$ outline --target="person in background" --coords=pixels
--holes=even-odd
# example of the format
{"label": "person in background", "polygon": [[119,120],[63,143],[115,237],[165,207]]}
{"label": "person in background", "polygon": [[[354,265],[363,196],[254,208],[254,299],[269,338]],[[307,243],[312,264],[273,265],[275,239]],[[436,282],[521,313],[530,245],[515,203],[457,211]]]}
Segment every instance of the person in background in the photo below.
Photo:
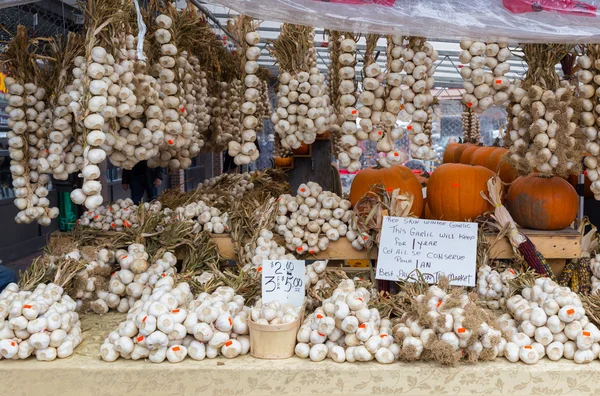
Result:
{"label": "person in background", "polygon": [[163,177],[163,170],[159,167],[153,169],[148,167],[147,161],[140,161],[130,170],[122,170],[122,186],[124,190],[131,189],[131,198],[136,205],[140,203],[146,194],[148,203],[157,197],[158,189],[162,183]]}
{"label": "person in background", "polygon": [[7,286],[11,283],[17,283],[18,279],[15,271],[4,266],[0,265],[0,292],[2,292],[6,286]]}

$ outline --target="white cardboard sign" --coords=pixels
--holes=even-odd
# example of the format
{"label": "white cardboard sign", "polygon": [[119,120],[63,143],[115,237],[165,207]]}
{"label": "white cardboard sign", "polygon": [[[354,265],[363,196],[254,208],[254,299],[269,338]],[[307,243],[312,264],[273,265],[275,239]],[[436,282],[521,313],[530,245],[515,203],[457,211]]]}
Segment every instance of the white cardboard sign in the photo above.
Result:
{"label": "white cardboard sign", "polygon": [[408,278],[410,273],[416,270],[420,271],[426,280],[434,285],[442,275],[448,277],[453,286],[475,286],[478,228],[476,223],[460,222],[454,222],[394,217],[384,217],[379,247],[376,279],[396,281]]}
{"label": "white cardboard sign", "polygon": [[305,295],[305,261],[299,260],[263,260],[262,271],[262,300],[263,304],[273,301],[277,301],[283,304],[288,304],[296,306],[303,306]]}

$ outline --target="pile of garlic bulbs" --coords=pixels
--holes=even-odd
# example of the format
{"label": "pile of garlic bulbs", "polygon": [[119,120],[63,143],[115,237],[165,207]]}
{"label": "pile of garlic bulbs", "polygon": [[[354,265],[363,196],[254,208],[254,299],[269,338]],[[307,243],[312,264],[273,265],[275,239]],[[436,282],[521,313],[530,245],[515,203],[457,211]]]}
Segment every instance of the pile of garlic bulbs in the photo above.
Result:
{"label": "pile of garlic bulbs", "polygon": [[314,254],[327,249],[330,241],[335,241],[345,236],[357,250],[362,249],[362,245],[358,242],[357,233],[348,226],[352,215],[351,204],[348,200],[343,199],[331,192],[324,191],[317,183],[309,182],[299,186],[296,197],[286,193],[278,199],[278,213],[276,231],[285,238],[286,246],[289,250],[301,254]]}
{"label": "pile of garlic bulbs", "polygon": [[223,213],[217,208],[209,206],[203,201],[188,203],[185,207],[178,207],[173,211],[165,207],[163,211],[165,217],[162,224],[168,224],[176,222],[186,222],[194,224],[194,232],[199,232],[204,231],[216,234],[222,234],[229,230],[228,219],[228,213]]}
{"label": "pile of garlic bulbs", "polygon": [[[126,228],[136,228],[139,224],[139,219],[137,213],[138,206],[134,204],[132,200],[130,198],[117,200],[113,205],[102,205],[94,209],[84,212],[77,224],[85,227],[89,227],[105,231],[113,230],[118,232],[122,231]],[[161,205],[156,200],[151,206]]]}
{"label": "pile of garlic bulbs", "polygon": [[20,290],[18,285],[11,283],[0,294],[0,358],[9,359],[26,359],[33,354],[39,361],[51,361],[57,358],[66,358],[72,355],[74,350],[82,342],[81,327],[78,314],[75,312],[76,304],[68,295],[64,294],[63,288],[55,284],[38,284],[33,292]]}
{"label": "pile of garlic bulbs", "polygon": [[579,364],[588,363],[597,358],[600,352],[600,332],[594,324],[590,323],[578,295],[566,287],[561,287],[548,278],[537,278],[534,286],[523,289],[521,293],[508,299],[506,305],[514,321],[501,316],[503,333],[510,337],[505,349],[505,357],[512,362],[520,360],[528,364],[535,364],[546,354],[550,360],[558,360],[564,357]]}
{"label": "pile of garlic bulbs", "polygon": [[519,86],[515,87],[511,94],[511,105],[509,111],[511,121],[503,138],[505,144],[509,145],[510,161],[521,173],[528,173],[536,171],[544,175],[555,175],[563,177],[578,173],[583,146],[582,133],[577,123],[577,115],[575,109],[578,105],[573,88],[564,80],[556,91],[545,89],[538,85],[532,85],[525,89]]}
{"label": "pile of garlic bulbs", "polygon": [[516,278],[517,275],[514,269],[509,268],[501,272],[501,273],[487,265],[483,265],[478,269],[477,278],[477,287],[479,298],[486,303],[487,307],[491,309],[498,309],[504,306],[507,298],[510,297],[510,288],[508,284],[509,280]]}
{"label": "pile of garlic bulbs", "polygon": [[234,156],[234,161],[236,165],[245,165],[258,159],[259,152],[256,145],[256,129],[262,126],[262,119],[256,118],[256,103],[261,99],[258,87],[261,81],[256,75],[259,67],[258,62],[261,53],[261,49],[257,45],[260,41],[260,35],[255,31],[250,31],[244,37],[245,43],[242,47],[245,51],[242,64],[244,80],[244,102],[241,107],[242,119],[242,125],[241,142],[231,141],[228,144],[228,151],[229,155]]}
{"label": "pile of garlic bulbs", "polygon": [[[480,112],[484,111],[493,105],[501,106],[508,101],[509,95],[513,88],[510,80],[505,76],[510,70],[509,60],[512,55],[507,41],[484,43],[485,42],[464,40],[459,43],[462,50],[459,56],[460,62],[464,65],[460,70],[465,91],[462,97],[463,103],[471,109]],[[487,67],[489,71],[483,68]]]}
{"label": "pile of garlic bulbs", "polygon": [[134,303],[144,295],[150,294],[153,289],[161,287],[165,282],[169,283],[173,281],[172,277],[176,272],[175,266],[178,260],[172,252],[166,252],[150,266],[149,257],[143,244],[131,244],[126,251],[121,249],[115,252],[116,259],[121,269],[113,274],[110,279],[107,292],[96,292],[98,299],[91,303],[90,308],[98,314],[106,314],[110,308],[116,309],[120,312],[127,312]]}
{"label": "pile of garlic bulbs", "polygon": [[339,97],[337,105],[338,122],[341,126],[341,137],[339,141],[341,145],[341,149],[338,155],[338,160],[341,167],[346,168],[351,172],[360,170],[362,166],[360,162],[360,158],[362,154],[362,150],[357,144],[357,125],[356,121],[358,117],[355,75],[356,53],[356,42],[354,37],[345,35],[343,40],[339,42],[339,50],[340,54],[337,60],[339,67],[338,73],[339,79]]}
{"label": "pile of garlic bulbs", "polygon": [[251,311],[251,320],[257,324],[268,325],[289,324],[297,321],[303,307],[298,307],[288,304],[282,304],[278,301],[274,301],[264,304],[262,303],[262,299],[259,299]]}
{"label": "pile of garlic bulbs", "polygon": [[590,44],[587,48],[586,54],[579,57],[577,60],[580,69],[577,73],[578,80],[583,84],[579,89],[580,96],[582,100],[582,112],[580,116],[580,125],[586,140],[585,150],[592,155],[585,156],[584,163],[587,170],[587,176],[591,182],[590,190],[594,193],[596,201],[600,199],[600,182],[598,178],[600,170],[600,137],[598,133],[600,129],[600,49],[597,44]]}
{"label": "pile of garlic bulbs", "polygon": [[[87,310],[87,303],[97,300],[99,295],[104,295],[108,292],[108,288],[111,275],[114,271],[115,257],[115,251],[104,248],[92,253],[87,253],[85,249],[72,251],[66,256],[78,260],[82,257],[87,263],[85,268],[76,273],[73,279],[74,290],[74,297],[77,304],[77,311]],[[118,296],[110,301],[112,306],[118,300]]]}
{"label": "pile of garlic bulbs", "polygon": [[408,88],[403,90],[402,95],[406,112],[411,115],[411,123],[405,128],[409,131],[410,149],[412,157],[418,159],[435,159],[436,153],[432,146],[431,135],[431,116],[428,112],[430,107],[433,103],[433,96],[430,91],[434,87],[435,81],[433,76],[435,71],[434,63],[438,58],[438,53],[426,39],[421,37],[409,37],[407,46],[401,51],[404,62],[404,70],[407,74],[404,78],[404,83]]}
{"label": "pile of garlic bulbs", "polygon": [[284,247],[279,245],[273,238],[273,233],[266,229],[259,230],[259,236],[256,241],[255,246],[253,246],[249,243],[244,246],[247,263],[241,270],[247,272],[251,269],[258,270],[262,265],[264,260],[278,260],[280,259],[295,260],[295,257],[291,254],[287,253]]}
{"label": "pile of garlic bulbs", "polygon": [[492,318],[487,316],[465,292],[459,293],[448,292],[437,286],[430,286],[426,293],[414,297],[414,303],[419,307],[413,309],[413,314],[405,314],[393,328],[396,342],[402,345],[401,359],[408,361],[424,359],[434,359],[444,364],[452,364],[464,357],[471,361],[492,360],[499,354],[503,353],[502,333],[495,328]]}
{"label": "pile of garlic bulbs", "polygon": [[[7,77],[5,81],[7,89],[6,100],[8,104],[4,111],[8,114],[8,147],[10,158],[10,168],[15,196],[14,204],[20,210],[15,218],[15,222],[28,224],[35,220],[41,225],[49,225],[52,219],[57,217],[59,213],[58,208],[50,208],[50,202],[47,197],[48,193],[47,185],[50,179],[48,173],[52,172],[53,165],[58,166],[61,162],[60,154],[63,150],[63,146],[58,143],[52,143],[48,148],[36,149],[38,143],[43,144],[38,136],[45,136],[47,132],[46,125],[50,122],[45,111],[45,90],[33,83],[21,84],[11,77]],[[53,132],[50,136],[54,139],[63,141],[64,136],[62,132]],[[65,124],[65,130],[70,126],[66,120],[61,126]],[[63,177],[64,169],[56,175]]]}
{"label": "pile of garlic bulbs", "polygon": [[328,357],[338,363],[376,360],[380,363],[389,364],[394,362],[400,354],[400,346],[394,342],[389,319],[381,319],[379,311],[375,308],[369,309],[368,304],[370,297],[369,291],[364,288],[356,288],[352,280],[342,280],[334,291],[331,297],[323,301],[323,305],[307,317],[297,333],[297,344],[295,350],[296,356],[303,358],[309,358],[313,361],[321,361]]}

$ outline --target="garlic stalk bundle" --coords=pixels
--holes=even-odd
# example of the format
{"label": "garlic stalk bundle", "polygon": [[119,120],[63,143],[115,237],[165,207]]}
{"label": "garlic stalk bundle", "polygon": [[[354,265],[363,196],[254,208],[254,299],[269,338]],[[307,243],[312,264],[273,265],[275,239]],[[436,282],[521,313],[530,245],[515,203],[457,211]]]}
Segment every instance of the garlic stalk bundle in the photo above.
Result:
{"label": "garlic stalk bundle", "polygon": [[[509,124],[502,139],[510,152],[509,162],[523,175],[536,171],[542,175],[566,177],[571,174],[580,174],[582,153],[584,144],[583,133],[576,123],[579,117],[578,110],[582,108],[580,98],[576,97],[575,88],[567,81],[561,81],[554,68],[554,62],[558,63],[570,50],[571,46],[547,44],[523,44],[523,50],[529,67],[529,71],[524,81],[514,83],[515,87],[510,95],[511,102],[508,107]],[[591,144],[591,154],[596,155]]]}
{"label": "garlic stalk bundle", "polygon": [[277,301],[273,301],[265,304],[262,303],[262,299],[259,299],[251,311],[251,320],[259,324],[268,325],[287,324],[295,322],[298,318],[301,311],[301,307],[298,307],[287,304],[282,304]]}
{"label": "garlic stalk bundle", "polygon": [[393,328],[395,341],[401,346],[400,359],[405,361],[424,360],[434,360],[440,363],[452,365],[464,358],[472,362],[494,360],[496,356],[503,353],[502,333],[494,323],[494,318],[484,310],[478,307],[476,302],[463,290],[457,289],[450,292],[448,288],[440,283],[439,286],[430,286],[425,294],[413,295],[411,306],[406,314],[397,320]]}
{"label": "garlic stalk bundle", "polygon": [[499,323],[502,327],[503,333],[509,337],[505,353],[506,358],[512,362],[520,360],[528,364],[534,364],[546,354],[550,360],[558,360],[564,357],[577,363],[588,363],[592,360],[597,359],[600,352],[600,330],[588,319],[579,296],[567,287],[561,287],[548,278],[537,278],[533,286],[523,289],[521,293],[507,299],[506,306],[512,316],[499,317]]}
{"label": "garlic stalk bundle", "polygon": [[374,308],[369,309],[368,304],[372,294],[365,288],[357,288],[352,280],[347,279],[341,281],[330,297],[324,300],[322,305],[306,318],[297,333],[296,355],[301,358],[309,358],[313,361],[321,361],[328,357],[338,363],[375,360],[383,364],[393,363],[400,355],[401,347],[394,342],[390,321],[386,319],[382,319],[378,310]]}
{"label": "garlic stalk bundle", "polygon": [[341,167],[346,168],[352,172],[360,170],[362,166],[360,162],[360,158],[362,154],[362,149],[357,145],[357,141],[361,136],[357,136],[357,128],[356,121],[358,117],[355,74],[356,56],[356,45],[357,38],[350,34],[345,34],[340,38],[339,47],[339,55],[336,61],[339,68],[338,73],[340,78],[338,87],[333,87],[339,91],[339,96],[337,105],[338,123],[341,127],[341,137],[340,141],[342,148],[338,155],[338,160]]}
{"label": "garlic stalk bundle", "polygon": [[517,274],[514,269],[508,268],[501,273],[496,270],[493,270],[489,265],[485,265],[478,268],[477,281],[477,287],[479,298],[486,303],[487,307],[491,309],[498,309],[505,306],[506,299],[510,296],[510,288],[508,282],[510,280],[516,278]]}
{"label": "garlic stalk bundle", "polygon": [[431,126],[431,111],[430,107],[434,101],[431,91],[435,84],[434,75],[435,70],[434,63],[438,58],[438,53],[426,39],[421,37],[410,37],[406,46],[402,51],[402,55],[404,62],[404,70],[407,74],[403,82],[409,87],[401,92],[404,100],[404,108],[412,118],[411,123],[407,126],[410,142],[410,151],[413,158],[422,159],[432,159],[436,157],[436,153],[432,145],[430,130]]}
{"label": "garlic stalk bundle", "polygon": [[510,94],[514,88],[510,80],[505,76],[510,70],[509,60],[512,55],[507,41],[485,43],[478,41],[463,40],[459,43],[462,50],[459,56],[459,60],[463,65],[460,72],[463,79],[465,92],[462,97],[463,103],[473,111],[482,112],[494,105],[501,106],[508,101]]}
{"label": "garlic stalk bundle", "polygon": [[582,84],[579,89],[579,93],[582,103],[582,110],[579,120],[579,125],[586,139],[585,147],[586,151],[591,154],[585,157],[584,162],[587,176],[591,182],[591,189],[594,194],[596,200],[600,200],[600,181],[598,181],[598,177],[600,170],[600,138],[598,134],[600,127],[600,47],[596,44],[589,44],[585,49],[585,54],[579,57],[577,61],[580,69],[577,73],[578,80]]}
{"label": "garlic stalk bundle", "polygon": [[76,305],[75,301],[65,294],[63,288],[53,283],[47,284],[39,283],[33,291],[20,290],[18,285],[11,283],[0,294],[0,357],[6,359],[26,359],[33,355],[40,361],[51,361],[57,358],[66,358],[72,355],[74,350],[82,341],[81,325],[78,315],[75,311]]}
{"label": "garlic stalk bundle", "polygon": [[276,220],[276,231],[285,238],[286,248],[299,254],[316,254],[327,249],[330,241],[335,241],[342,237],[346,237],[352,243],[354,247],[360,250],[362,247],[357,240],[356,232],[350,229],[350,221],[352,214],[351,205],[349,201],[342,199],[334,193],[325,191],[316,183],[310,182],[299,186],[296,197],[285,193],[278,199],[278,216]]}
{"label": "garlic stalk bundle", "polygon": [[475,112],[469,106],[465,106],[464,110],[461,115],[463,132],[463,141],[477,144],[481,141],[480,128],[480,122],[479,118]]}

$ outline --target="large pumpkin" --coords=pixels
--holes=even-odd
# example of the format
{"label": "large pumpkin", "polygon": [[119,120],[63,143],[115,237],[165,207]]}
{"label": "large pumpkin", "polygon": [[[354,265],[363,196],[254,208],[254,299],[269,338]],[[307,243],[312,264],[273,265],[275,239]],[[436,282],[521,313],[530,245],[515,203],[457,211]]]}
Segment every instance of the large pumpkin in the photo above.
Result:
{"label": "large pumpkin", "polygon": [[481,148],[483,148],[481,146],[473,145],[469,145],[463,152],[461,155],[460,160],[456,162],[463,164],[470,164],[471,162],[472,157],[475,153],[477,151]]}
{"label": "large pumpkin", "polygon": [[423,210],[423,194],[422,187],[412,170],[402,165],[379,169],[375,168],[370,168],[362,170],[356,175],[352,183],[350,191],[350,200],[353,205],[376,184],[383,184],[389,192],[398,188],[403,192],[411,192],[414,196],[413,206],[411,212],[419,216]]}
{"label": "large pumpkin", "polygon": [[578,211],[578,196],[574,188],[565,180],[559,177],[544,177],[536,175],[531,175],[524,177],[520,177],[513,182],[508,190],[506,206],[515,221],[522,227],[540,230],[558,230],[568,227],[574,220]]}
{"label": "large pumpkin", "polygon": [[489,169],[497,173],[501,180],[505,183],[511,183],[518,177],[518,173],[516,169],[509,164],[504,157],[508,150],[500,147],[493,150],[488,156],[485,166]]}
{"label": "large pumpkin", "polygon": [[462,221],[473,220],[487,211],[492,209],[491,205],[481,197],[481,191],[487,192],[487,182],[495,174],[490,170],[484,167],[459,164],[444,164],[437,168],[431,175],[427,188],[427,202],[433,219],[452,221]]}
{"label": "large pumpkin", "polygon": [[497,148],[495,147],[480,147],[479,149],[474,152],[471,158],[470,164],[476,166],[481,166],[486,167],[486,165],[489,155]]}

